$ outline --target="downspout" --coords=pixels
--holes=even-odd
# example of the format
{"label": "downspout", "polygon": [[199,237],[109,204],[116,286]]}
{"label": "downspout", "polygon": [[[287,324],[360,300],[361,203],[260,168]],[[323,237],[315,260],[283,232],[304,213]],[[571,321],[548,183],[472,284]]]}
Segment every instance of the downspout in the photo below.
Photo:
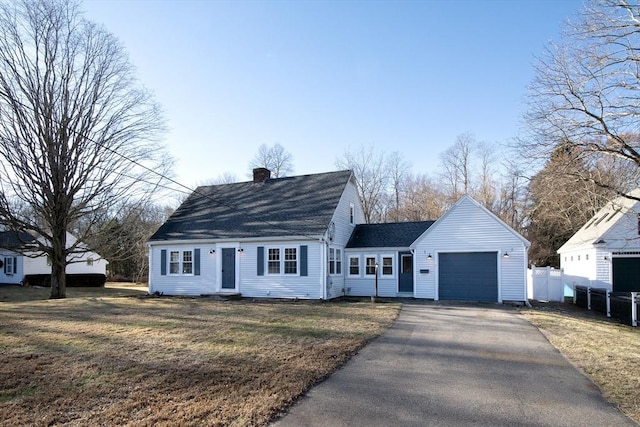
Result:
{"label": "downspout", "polygon": [[326,252],[327,254],[326,248],[327,244],[324,238],[319,238],[321,250],[320,259],[321,266],[320,283],[322,290],[322,299],[325,300],[327,299],[327,288],[326,283],[327,279],[326,272],[327,267],[326,264]]}

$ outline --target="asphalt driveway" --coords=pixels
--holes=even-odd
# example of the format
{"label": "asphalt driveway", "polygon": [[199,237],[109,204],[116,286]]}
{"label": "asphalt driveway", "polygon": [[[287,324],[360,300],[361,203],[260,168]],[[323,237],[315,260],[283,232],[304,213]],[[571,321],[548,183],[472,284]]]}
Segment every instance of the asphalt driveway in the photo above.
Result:
{"label": "asphalt driveway", "polygon": [[563,357],[544,337],[540,332],[512,309],[490,304],[484,306],[437,304],[405,304],[398,320],[387,332],[366,347],[334,375],[308,392],[275,426],[487,426],[638,426],[603,398],[598,388]]}

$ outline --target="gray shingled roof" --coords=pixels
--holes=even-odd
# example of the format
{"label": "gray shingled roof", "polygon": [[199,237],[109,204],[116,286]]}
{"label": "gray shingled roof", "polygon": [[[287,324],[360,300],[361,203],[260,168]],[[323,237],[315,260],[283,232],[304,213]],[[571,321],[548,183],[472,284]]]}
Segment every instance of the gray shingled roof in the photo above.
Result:
{"label": "gray shingled roof", "polygon": [[152,235],[149,241],[211,239],[228,239],[287,236],[301,236],[318,237],[325,233],[342,194],[351,176],[351,170],[271,179],[261,183],[248,182],[198,187],[164,224]]}
{"label": "gray shingled roof", "polygon": [[357,225],[354,230],[346,247],[349,248],[380,248],[384,247],[393,248],[407,248],[425,231],[436,221],[421,221],[419,222],[406,222]]}
{"label": "gray shingled roof", "polygon": [[30,234],[25,232],[21,232],[17,233],[12,231],[0,231],[0,248],[12,250],[16,249],[24,245],[35,241],[35,238]]}

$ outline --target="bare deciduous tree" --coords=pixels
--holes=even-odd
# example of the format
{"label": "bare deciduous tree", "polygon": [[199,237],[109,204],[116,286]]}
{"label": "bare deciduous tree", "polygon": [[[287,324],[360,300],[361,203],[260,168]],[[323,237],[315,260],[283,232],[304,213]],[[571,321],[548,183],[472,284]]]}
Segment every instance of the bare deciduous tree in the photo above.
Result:
{"label": "bare deciduous tree", "polygon": [[530,205],[527,213],[528,221],[526,232],[527,237],[532,243],[529,258],[531,263],[538,265],[544,265],[559,266],[559,258],[556,251],[563,244],[578,230],[607,202],[609,194],[603,189],[592,182],[576,179],[575,175],[586,173],[592,168],[579,157],[580,150],[570,144],[558,146],[543,169],[532,178],[529,187],[529,195]]}
{"label": "bare deciduous tree", "polygon": [[468,132],[457,136],[453,145],[443,152],[440,156],[442,171],[441,175],[443,188],[444,187],[450,203],[454,203],[458,199],[464,194],[470,193],[471,189],[471,181],[472,167],[471,160],[473,152],[477,143],[474,136]]}
{"label": "bare deciduous tree", "polygon": [[387,193],[387,187],[389,179],[384,152],[376,150],[374,146],[366,147],[362,146],[356,151],[345,150],[344,158],[336,160],[336,166],[339,168],[352,170],[356,178],[359,194],[363,207],[365,219],[366,223],[382,222],[386,208],[385,201]]}
{"label": "bare deciduous tree", "polygon": [[250,164],[250,168],[266,168],[270,170],[274,178],[284,177],[294,172],[293,161],[293,156],[285,150],[283,146],[277,143],[270,147],[263,143],[259,148],[258,152]]}
{"label": "bare deciduous tree", "polygon": [[[80,242],[88,239],[107,212],[125,201],[133,202],[143,200],[157,187],[170,164],[166,151],[156,141],[164,124],[159,109],[149,92],[142,89],[134,77],[134,71],[121,44],[103,28],[85,19],[76,2],[60,0],[22,0],[16,3],[6,1],[0,5],[0,154],[0,224],[10,230],[36,233],[45,239],[29,249],[48,256],[52,263],[51,298],[63,298],[66,294],[65,268],[78,252],[86,250],[80,243],[67,246],[66,233],[74,223],[82,218],[84,235],[78,236]],[[13,209],[15,205],[27,206],[28,215]]]}
{"label": "bare deciduous tree", "polygon": [[402,207],[401,207],[410,170],[410,163],[406,161],[397,151],[390,154],[386,160],[391,192],[391,202],[388,208],[388,215],[390,220],[396,222],[400,221],[402,217],[401,213]]}
{"label": "bare deciduous tree", "polygon": [[640,7],[625,0],[600,0],[588,2],[575,24],[567,24],[563,40],[559,43],[549,45],[544,56],[538,60],[535,69],[535,77],[529,88],[529,107],[525,119],[531,133],[518,142],[529,156],[547,160],[558,144],[570,144],[581,160],[590,165],[595,165],[607,159],[615,159],[620,170],[627,173],[623,180],[612,182],[601,179],[607,176],[574,170],[576,179],[593,182],[618,194],[629,196],[629,190],[637,186],[640,181],[640,145],[637,137],[640,114],[640,73],[637,66],[640,61]]}
{"label": "bare deciduous tree", "polygon": [[408,177],[401,212],[403,216],[402,220],[411,221],[415,221],[436,220],[445,212],[446,208],[445,198],[435,181],[425,174]]}
{"label": "bare deciduous tree", "polygon": [[503,178],[499,185],[497,200],[494,212],[506,223],[515,230],[519,232],[523,232],[525,225],[528,201],[527,195],[527,185],[529,180],[524,174],[522,165],[518,162],[514,161],[508,161],[504,163],[505,170]]}
{"label": "bare deciduous tree", "polygon": [[[87,243],[109,261],[109,280],[118,281],[122,280],[138,282],[145,281],[148,276],[148,251],[145,242],[170,215],[172,209],[150,203],[143,206],[136,204],[131,205],[125,204],[115,212],[111,212],[111,216],[100,226],[98,234],[92,234]],[[82,229],[77,231],[82,233]]]}
{"label": "bare deciduous tree", "polygon": [[211,179],[205,180],[197,183],[197,186],[204,185],[214,185],[229,184],[239,182],[237,175],[232,172],[225,172]]}

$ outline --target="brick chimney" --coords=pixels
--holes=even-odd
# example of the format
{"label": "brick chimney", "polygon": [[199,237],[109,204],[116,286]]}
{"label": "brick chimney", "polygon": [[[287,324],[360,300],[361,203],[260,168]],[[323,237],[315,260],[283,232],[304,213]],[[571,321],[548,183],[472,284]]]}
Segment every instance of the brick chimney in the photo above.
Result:
{"label": "brick chimney", "polygon": [[262,183],[269,179],[270,179],[271,172],[269,169],[263,168],[254,168],[253,171],[253,183]]}

